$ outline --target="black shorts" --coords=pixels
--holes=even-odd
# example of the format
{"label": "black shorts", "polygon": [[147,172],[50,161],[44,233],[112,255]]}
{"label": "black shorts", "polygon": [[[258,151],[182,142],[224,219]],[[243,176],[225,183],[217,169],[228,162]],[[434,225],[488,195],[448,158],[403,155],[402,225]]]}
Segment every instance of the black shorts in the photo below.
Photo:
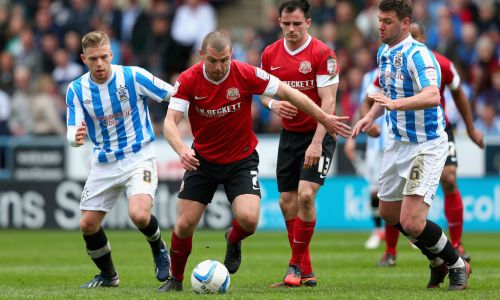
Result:
{"label": "black shorts", "polygon": [[319,163],[314,165],[310,168],[304,169],[304,163],[305,153],[313,138],[315,132],[301,133],[293,132],[282,129],[280,136],[276,174],[277,172],[278,190],[280,192],[294,191],[298,189],[299,180],[303,180],[316,183],[323,185],[326,176],[331,164],[336,142],[331,135],[327,133],[323,139],[322,148],[322,154]]}
{"label": "black shorts", "polygon": [[178,197],[182,199],[186,199],[196,201],[206,205],[210,203],[219,184],[223,184],[228,199],[231,203],[238,196],[244,194],[253,194],[260,197],[260,186],[258,180],[258,170],[259,158],[258,154],[255,150],[251,155],[239,161],[228,164],[214,164],[207,161],[196,153],[196,157],[200,163],[199,167],[194,171],[187,171],[185,172]]}
{"label": "black shorts", "polygon": [[457,165],[456,144],[454,138],[453,131],[451,127],[452,126],[447,126],[445,130],[448,136],[448,155],[445,164],[445,166],[452,165],[457,166]]}

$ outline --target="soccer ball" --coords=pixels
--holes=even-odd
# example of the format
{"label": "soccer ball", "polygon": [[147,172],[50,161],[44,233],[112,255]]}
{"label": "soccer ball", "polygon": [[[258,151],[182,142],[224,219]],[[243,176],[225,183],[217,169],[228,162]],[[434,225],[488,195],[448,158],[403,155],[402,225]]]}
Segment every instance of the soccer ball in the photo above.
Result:
{"label": "soccer ball", "polygon": [[229,287],[230,283],[230,278],[229,273],[227,269],[224,265],[217,261],[213,260],[205,260],[197,265],[194,269],[191,276],[191,283],[193,291],[199,294],[226,293]]}

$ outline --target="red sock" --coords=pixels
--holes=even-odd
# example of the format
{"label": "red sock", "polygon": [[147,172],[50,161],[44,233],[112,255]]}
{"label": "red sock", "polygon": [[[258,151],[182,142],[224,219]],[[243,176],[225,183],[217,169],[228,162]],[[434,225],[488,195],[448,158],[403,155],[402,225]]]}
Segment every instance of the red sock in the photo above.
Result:
{"label": "red sock", "polygon": [[231,244],[235,244],[247,237],[253,234],[253,232],[248,232],[243,229],[239,224],[236,219],[233,219],[232,225],[232,229],[230,231],[228,236],[228,240]]}
{"label": "red sock", "polygon": [[304,257],[307,249],[309,246],[315,228],[316,220],[309,222],[304,221],[299,218],[297,218],[295,222],[294,231],[294,237],[292,249],[292,257],[290,261],[290,264],[301,266]]}
{"label": "red sock", "polygon": [[455,190],[455,192],[445,194],[444,210],[448,223],[449,230],[451,243],[453,247],[457,247],[460,243],[462,234],[463,226],[463,204],[461,196],[458,190]]}
{"label": "red sock", "polygon": [[392,255],[396,256],[396,249],[398,241],[399,235],[399,230],[393,226],[386,223],[385,228],[385,235],[386,249],[386,253],[392,254]]}
{"label": "red sock", "polygon": [[187,260],[191,252],[192,246],[192,236],[184,239],[180,239],[176,235],[174,231],[172,232],[170,253],[171,261],[171,270],[172,276],[177,280],[182,281],[184,277],[184,272]]}
{"label": "red sock", "polygon": [[288,220],[285,221],[288,235],[288,239],[290,247],[291,250],[293,246],[293,240],[294,234],[293,236],[294,230],[295,222],[298,217],[295,217],[295,218]]}

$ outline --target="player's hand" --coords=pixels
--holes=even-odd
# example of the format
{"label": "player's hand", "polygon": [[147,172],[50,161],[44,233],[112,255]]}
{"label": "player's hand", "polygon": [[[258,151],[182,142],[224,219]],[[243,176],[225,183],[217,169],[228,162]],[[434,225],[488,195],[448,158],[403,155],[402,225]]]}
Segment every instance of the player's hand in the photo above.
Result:
{"label": "player's hand", "polygon": [[271,109],[274,113],[283,118],[290,119],[291,119],[297,115],[298,111],[298,109],[293,105],[287,101],[274,101],[272,104],[272,109]]}
{"label": "player's hand", "polygon": [[344,116],[328,115],[328,118],[326,123],[322,123],[322,124],[325,128],[329,134],[331,134],[336,140],[336,134],[337,134],[345,138],[349,138],[351,134],[351,127],[343,122],[350,119],[349,118],[348,116]]}
{"label": "player's hand", "polygon": [[372,94],[368,95],[368,98],[372,99],[377,103],[386,109],[390,111],[395,110],[396,108],[396,101],[394,101],[388,98],[384,95],[379,93],[374,93],[376,94]]}
{"label": "player's hand", "polygon": [[474,129],[471,130],[467,132],[471,140],[482,149],[484,149],[484,142],[483,140],[484,136],[482,132],[478,130]]}
{"label": "player's hand", "polygon": [[372,118],[368,115],[366,115],[366,116],[357,122],[353,129],[351,137],[354,138],[360,133],[362,132],[366,132],[372,127],[373,123],[373,122]]}
{"label": "player's hand", "polygon": [[321,156],[322,150],[322,145],[323,144],[314,142],[310,144],[305,153],[304,164],[304,168],[307,169],[318,163]]}
{"label": "player's hand", "polygon": [[86,136],[87,136],[87,129],[85,121],[82,121],[82,123],[80,127],[77,130],[75,134],[75,141],[78,146],[80,146],[84,144]]}
{"label": "player's hand", "polygon": [[369,135],[367,136],[374,137],[379,137],[380,135],[380,127],[377,125],[372,125],[370,129],[369,129],[367,133]]}
{"label": "player's hand", "polygon": [[199,161],[196,157],[195,154],[194,149],[189,148],[185,147],[184,151],[181,153],[180,157],[181,163],[184,169],[188,171],[195,171],[200,164]]}
{"label": "player's hand", "polygon": [[344,145],[344,152],[349,160],[352,161],[354,161],[355,157],[356,143],[354,139],[348,138],[350,139],[346,139],[346,141]]}

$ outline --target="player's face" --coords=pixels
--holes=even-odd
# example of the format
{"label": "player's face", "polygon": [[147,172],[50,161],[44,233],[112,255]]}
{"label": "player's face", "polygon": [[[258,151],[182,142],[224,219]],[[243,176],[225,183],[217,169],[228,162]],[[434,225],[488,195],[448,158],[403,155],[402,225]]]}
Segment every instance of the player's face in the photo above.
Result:
{"label": "player's face", "polygon": [[408,28],[411,20],[407,17],[402,20],[399,20],[395,11],[380,11],[378,15],[379,25],[379,34],[382,42],[391,46],[395,45],[405,38],[405,32],[408,32]]}
{"label": "player's face", "polygon": [[209,45],[207,45],[206,50],[200,52],[205,67],[205,71],[207,75],[211,80],[218,81],[222,79],[228,73],[231,60],[231,56],[232,52],[230,45],[227,45],[223,51],[217,51]]}
{"label": "player's face", "polygon": [[279,20],[280,22],[280,26],[283,32],[285,38],[288,43],[295,44],[301,44],[306,41],[307,37],[307,31],[311,24],[311,19],[306,19],[304,14],[301,9],[297,9],[292,12],[288,12],[284,10],[281,15]]}
{"label": "player's face", "polygon": [[89,69],[91,76],[92,80],[98,83],[102,83],[106,81],[110,77],[111,73],[111,63],[113,55],[109,45],[103,45],[96,48],[87,48],[81,56],[82,61],[86,64]]}

